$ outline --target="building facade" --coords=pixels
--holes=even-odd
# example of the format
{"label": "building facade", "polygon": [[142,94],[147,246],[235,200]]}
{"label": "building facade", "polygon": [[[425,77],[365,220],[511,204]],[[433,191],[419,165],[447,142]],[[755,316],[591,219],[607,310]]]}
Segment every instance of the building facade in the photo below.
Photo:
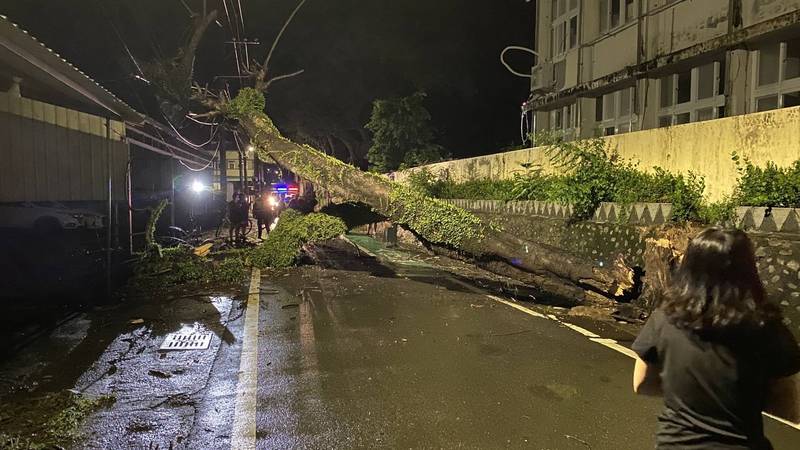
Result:
{"label": "building facade", "polygon": [[532,116],[535,131],[551,130],[562,134],[568,139],[604,136],[715,119],[800,105],[800,0],[537,0],[535,49],[540,57],[532,71],[531,96],[522,108]]}
{"label": "building facade", "polygon": [[[244,152],[244,156],[240,155],[238,150],[229,151],[223,152],[224,158],[213,171],[213,189],[216,191],[224,190],[228,201],[231,199],[234,192],[242,191],[244,185],[252,186],[256,177],[256,160],[253,152]],[[242,176],[244,176],[245,183],[243,183]],[[224,175],[221,170],[225,170]]]}

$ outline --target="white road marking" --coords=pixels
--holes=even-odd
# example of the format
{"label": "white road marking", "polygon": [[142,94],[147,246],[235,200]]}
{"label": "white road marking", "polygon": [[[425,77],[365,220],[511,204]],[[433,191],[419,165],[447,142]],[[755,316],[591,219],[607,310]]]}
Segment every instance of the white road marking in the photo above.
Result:
{"label": "white road marking", "polygon": [[579,326],[569,323],[565,322],[561,322],[562,324],[571,329],[587,337],[592,338],[599,338],[600,336],[594,333]]}
{"label": "white road marking", "polygon": [[[590,338],[590,341],[597,343],[633,359],[638,357],[633,350],[620,344],[615,340],[602,338],[595,334],[578,326],[561,321],[556,317],[550,314],[546,315],[536,312],[523,306],[492,295],[486,295],[488,298],[507,305],[513,308],[532,316],[554,320],[567,327],[581,334]],[[761,413],[766,417],[775,420],[785,425],[800,431],[800,424],[796,424],[784,419],[765,412]]]}
{"label": "white road marking", "polygon": [[542,318],[549,318],[543,314],[517,304],[495,296],[491,295],[487,295],[487,297],[496,301],[504,304],[532,316]]}
{"label": "white road marking", "polygon": [[256,394],[258,367],[258,337],[260,289],[260,269],[253,269],[251,279],[245,315],[244,333],[235,405],[234,421],[231,442],[231,450],[248,450],[255,449],[256,439]]}
{"label": "white road marking", "polygon": [[800,431],[800,424],[796,424],[789,421],[780,417],[764,412],[762,412],[762,415],[777,421],[785,425]]}
{"label": "white road marking", "polygon": [[597,338],[590,338],[591,341],[598,343],[606,347],[616,351],[625,355],[633,359],[638,358],[635,352],[629,348],[621,345],[615,340],[611,339]]}

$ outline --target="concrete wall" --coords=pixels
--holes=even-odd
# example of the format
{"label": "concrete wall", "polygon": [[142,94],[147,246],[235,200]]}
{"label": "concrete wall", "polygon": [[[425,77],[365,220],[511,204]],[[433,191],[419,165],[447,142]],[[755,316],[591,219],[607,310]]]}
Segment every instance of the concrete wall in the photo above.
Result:
{"label": "concrete wall", "polygon": [[743,26],[745,27],[777,17],[795,10],[800,9],[800,0],[742,0],[742,14]]}
{"label": "concrete wall", "polygon": [[687,48],[691,46],[726,34],[728,30],[728,0],[682,0],[667,8],[646,18],[647,42],[647,60]]}
{"label": "concrete wall", "polygon": [[[605,37],[592,46],[592,58],[589,62],[589,78],[580,81],[586,81],[603,77],[618,71],[626,67],[633,66],[637,63],[637,35],[638,29],[635,22],[627,25],[619,31]],[[584,65],[588,62],[584,60]]]}
{"label": "concrete wall", "polygon": [[[639,162],[641,168],[661,167],[674,173],[684,173],[691,171],[703,176],[706,182],[706,195],[711,200],[717,200],[732,192],[737,180],[736,167],[730,156],[734,151],[758,165],[765,165],[769,160],[781,166],[787,166],[800,158],[800,106],[766,112],[737,116],[715,120],[623,134],[604,138],[625,159]],[[549,163],[543,148],[528,149],[433,164],[424,167],[435,174],[448,174],[455,182],[479,179],[507,179],[522,170],[521,164],[532,162],[551,172],[555,170]],[[402,181],[410,171],[397,173],[396,179]]]}
{"label": "concrete wall", "polygon": [[106,139],[106,124],[103,118],[33,100],[0,93],[0,202],[27,201],[102,201],[107,199],[107,167],[110,144],[111,170],[115,200],[125,200],[125,176],[128,160],[128,146],[124,141],[125,129],[123,123],[111,121],[111,140]]}

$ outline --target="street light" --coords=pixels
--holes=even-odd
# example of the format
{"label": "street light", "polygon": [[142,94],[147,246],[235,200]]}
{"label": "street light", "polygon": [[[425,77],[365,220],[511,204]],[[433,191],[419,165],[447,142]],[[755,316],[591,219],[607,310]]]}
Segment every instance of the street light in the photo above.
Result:
{"label": "street light", "polygon": [[203,192],[206,188],[204,184],[200,181],[198,180],[194,180],[191,186],[192,191],[199,194],[199,193]]}

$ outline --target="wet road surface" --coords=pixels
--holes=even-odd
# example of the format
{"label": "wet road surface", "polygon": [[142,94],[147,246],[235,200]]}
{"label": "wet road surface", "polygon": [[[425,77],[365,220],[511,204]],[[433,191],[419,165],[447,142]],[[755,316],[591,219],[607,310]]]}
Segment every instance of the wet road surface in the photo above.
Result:
{"label": "wet road surface", "polygon": [[[566,316],[566,310],[513,302],[492,290],[488,274],[456,262],[426,258],[356,240],[377,254],[376,258],[342,241],[315,249],[317,265],[256,274],[240,293],[194,294],[135,299],[91,311],[58,327],[49,337],[38,340],[12,361],[0,364],[0,395],[11,389],[22,402],[39,391],[73,389],[87,395],[114,395],[117,403],[92,415],[84,426],[84,437],[71,448],[133,449],[436,448],[651,449],[660,399],[633,396],[630,386],[632,360],[622,352],[632,339],[635,327]],[[167,334],[188,328],[214,333],[208,350],[170,352],[159,349]],[[799,448],[800,432],[768,419],[765,426],[777,450]]]}
{"label": "wet road surface", "polygon": [[[359,265],[335,252],[328,252],[329,269],[307,268],[301,277],[261,280],[269,294],[261,294],[256,421],[256,448],[525,448],[548,449],[651,449],[660,399],[637,397],[631,393],[631,358],[597,343],[554,320],[529,315],[456,283],[440,272],[410,263],[384,270],[367,264]],[[794,432],[769,426],[777,448],[793,448],[788,442],[799,442]]]}

